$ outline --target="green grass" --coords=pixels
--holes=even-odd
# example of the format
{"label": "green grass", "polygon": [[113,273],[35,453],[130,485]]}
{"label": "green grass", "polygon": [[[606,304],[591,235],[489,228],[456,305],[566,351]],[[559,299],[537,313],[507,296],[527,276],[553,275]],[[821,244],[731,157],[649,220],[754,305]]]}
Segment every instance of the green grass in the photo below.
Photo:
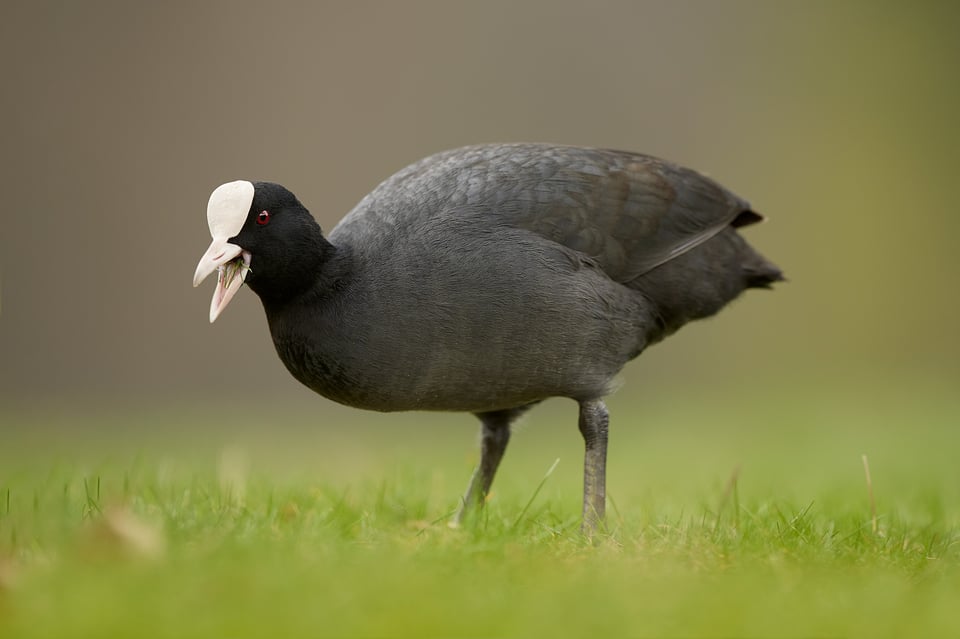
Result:
{"label": "green grass", "polygon": [[[330,407],[320,399],[277,416],[255,410],[160,407],[104,411],[7,410],[0,478],[0,637],[89,636],[183,637],[408,636],[415,637],[654,636],[956,636],[960,631],[960,466],[956,462],[960,402],[951,389],[888,387],[798,394],[789,390],[746,402],[733,392],[698,397],[696,404],[666,395],[640,403],[617,395],[611,401],[608,528],[591,543],[578,534],[581,450],[573,404],[555,401],[532,413],[512,441],[486,511],[464,530],[445,526],[475,462],[475,425],[466,418],[437,415],[375,415]],[[860,454],[869,455],[877,512],[875,529]],[[557,458],[561,462],[545,482],[543,477]]]}

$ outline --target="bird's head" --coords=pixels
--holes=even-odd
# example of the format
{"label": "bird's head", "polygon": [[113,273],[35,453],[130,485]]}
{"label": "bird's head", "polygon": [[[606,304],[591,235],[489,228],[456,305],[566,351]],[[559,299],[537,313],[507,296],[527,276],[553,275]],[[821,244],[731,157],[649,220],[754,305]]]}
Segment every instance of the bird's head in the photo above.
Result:
{"label": "bird's head", "polygon": [[195,287],[215,271],[218,275],[210,309],[210,323],[214,322],[245,281],[263,299],[267,297],[278,298],[303,288],[315,273],[316,262],[322,258],[322,244],[327,246],[314,219],[291,192],[279,184],[238,180],[221,185],[210,196],[207,208],[208,224],[213,241],[202,257],[195,272],[193,283]]}

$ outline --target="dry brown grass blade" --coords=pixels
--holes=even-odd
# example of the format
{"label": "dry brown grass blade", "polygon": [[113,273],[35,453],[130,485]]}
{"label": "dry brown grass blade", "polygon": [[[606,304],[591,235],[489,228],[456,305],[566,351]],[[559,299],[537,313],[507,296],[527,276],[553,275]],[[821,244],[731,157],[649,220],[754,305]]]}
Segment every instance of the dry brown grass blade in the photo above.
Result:
{"label": "dry brown grass blade", "polygon": [[722,514],[728,501],[733,497],[734,519],[734,526],[735,530],[739,530],[740,526],[739,515],[738,481],[741,470],[741,465],[737,464],[733,469],[725,487],[724,491],[719,504],[714,528],[715,532],[719,527]]}
{"label": "dry brown grass blade", "polygon": [[166,540],[162,532],[158,527],[143,520],[125,507],[113,507],[106,510],[101,518],[95,522],[92,531],[93,550],[98,553],[104,553],[108,555],[123,555],[140,558],[153,559],[161,557],[166,549]]}
{"label": "dry brown grass blade", "polygon": [[872,532],[877,535],[878,529],[878,522],[876,505],[869,464],[867,455],[863,453],[862,459],[868,491],[869,500],[871,512]]}

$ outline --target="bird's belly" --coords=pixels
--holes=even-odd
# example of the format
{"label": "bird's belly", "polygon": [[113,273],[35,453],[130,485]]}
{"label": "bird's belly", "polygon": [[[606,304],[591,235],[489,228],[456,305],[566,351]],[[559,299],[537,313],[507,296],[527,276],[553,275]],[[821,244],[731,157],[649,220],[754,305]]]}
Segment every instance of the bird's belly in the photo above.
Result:
{"label": "bird's belly", "polygon": [[[319,394],[344,405],[378,411],[424,410],[481,412],[517,407],[555,396],[582,398],[598,397],[607,393],[610,380],[627,360],[609,339],[607,352],[569,329],[551,332],[510,331],[508,327],[493,326],[489,333],[479,336],[461,335],[457,337],[440,335],[424,329],[418,338],[395,339],[386,333],[349,344],[350,337],[340,343],[343,349],[325,347],[305,348],[301,340],[277,351],[293,376]],[[394,334],[410,336],[410,332],[401,326]]]}
{"label": "bird's belly", "polygon": [[456,383],[436,383],[433,377],[437,370],[426,370],[421,374],[358,377],[349,386],[341,380],[315,377],[300,380],[316,392],[336,402],[357,408],[387,412],[414,410],[464,412],[481,412],[518,407],[555,396],[601,396],[607,393],[606,383],[597,376],[597,383],[565,384],[561,375],[552,375],[552,380],[539,373],[523,380],[506,376],[496,377],[465,367],[458,370],[449,368],[441,372],[442,378]]}

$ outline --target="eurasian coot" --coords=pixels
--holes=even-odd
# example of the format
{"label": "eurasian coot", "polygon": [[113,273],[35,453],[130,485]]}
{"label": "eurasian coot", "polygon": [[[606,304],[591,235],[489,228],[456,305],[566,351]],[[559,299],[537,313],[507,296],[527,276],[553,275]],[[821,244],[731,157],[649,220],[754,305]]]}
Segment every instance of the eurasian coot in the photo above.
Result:
{"label": "eurasian coot", "polygon": [[535,404],[549,397],[568,397],[580,403],[579,428],[585,442],[583,529],[591,532],[604,515],[608,414],[603,399],[624,364],[687,322],[712,315],[748,288],[765,288],[782,278],[780,271],[748,245],[735,229],[763,219],[747,203],[702,174],[653,157],[629,152],[537,144],[504,144],[466,147],[433,155],[400,171],[373,190],[325,238],[312,216],[290,191],[275,183],[239,181],[221,185],[210,196],[207,215],[213,242],[197,266],[193,285],[219,270],[209,318],[214,322],[244,281],[261,299],[278,355],[295,378],[323,396],[349,406],[382,411],[425,410],[472,412],[482,423],[481,460],[459,509],[456,521],[485,498],[510,436],[511,421]]}

